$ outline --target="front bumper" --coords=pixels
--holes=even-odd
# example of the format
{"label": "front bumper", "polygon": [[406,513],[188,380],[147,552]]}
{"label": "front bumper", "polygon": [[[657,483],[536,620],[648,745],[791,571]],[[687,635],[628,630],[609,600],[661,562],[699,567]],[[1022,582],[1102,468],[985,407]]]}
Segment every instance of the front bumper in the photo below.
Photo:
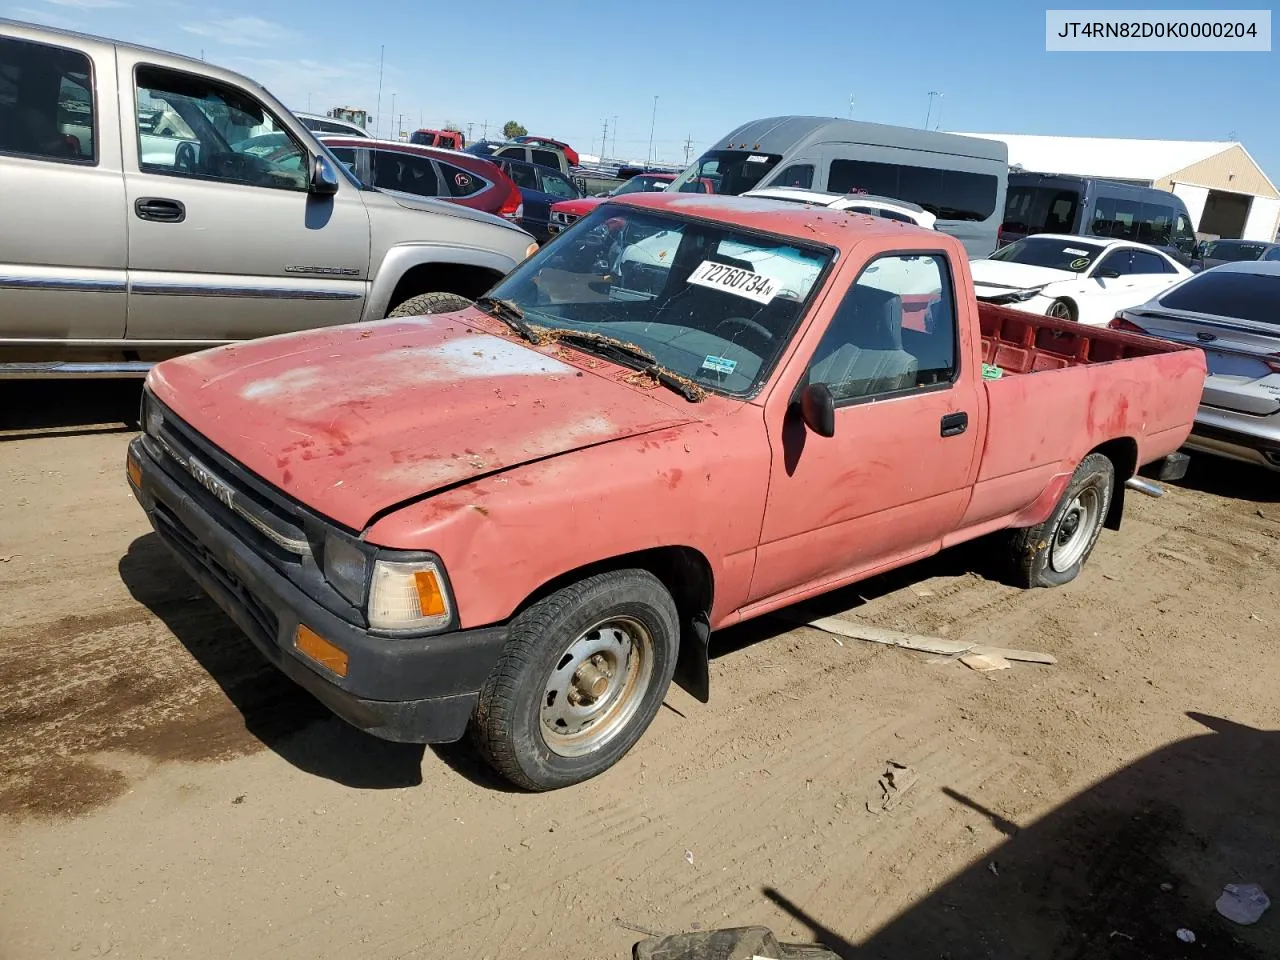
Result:
{"label": "front bumper", "polygon": [[[506,627],[496,626],[417,638],[391,639],[375,636],[327,611],[276,570],[215,517],[209,506],[177,481],[150,452],[138,437],[129,444],[130,484],[157,534],[173,552],[187,573],[201,585],[269,660],[346,722],[383,739],[406,742],[452,742],[464,734],[480,688],[498,658],[506,639]],[[348,654],[346,676],[338,676],[296,650],[293,639],[302,624]]]}

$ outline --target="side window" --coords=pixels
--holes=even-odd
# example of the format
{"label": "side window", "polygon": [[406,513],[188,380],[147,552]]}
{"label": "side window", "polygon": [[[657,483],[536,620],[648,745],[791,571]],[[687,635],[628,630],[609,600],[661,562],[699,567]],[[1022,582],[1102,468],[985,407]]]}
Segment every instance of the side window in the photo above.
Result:
{"label": "side window", "polygon": [[866,267],[840,303],[814,354],[809,370],[810,382],[826,383],[838,404],[953,381],[957,370],[956,355],[957,329],[949,270],[943,255],[891,255],[878,258]]}
{"label": "side window", "polygon": [[470,172],[446,163],[438,162],[438,166],[445,181],[450,195],[454,197],[463,197],[472,195],[484,189],[490,185],[488,181]]}
{"label": "side window", "polygon": [[330,152],[355,175],[357,167],[356,162],[356,152],[354,148],[346,147],[329,147]]}
{"label": "side window", "polygon": [[528,165],[517,163],[509,163],[502,166],[519,188],[524,189],[539,190],[538,178],[534,169]]}
{"label": "side window", "polygon": [[1142,206],[1140,202],[1133,200],[1121,198],[1113,198],[1109,200],[1111,215],[1110,233],[1106,235],[1119,239],[1136,241]]}
{"label": "side window", "polygon": [[68,162],[96,163],[95,140],[95,115],[91,65],[89,59],[78,51],[0,36],[0,151],[44,159]]}
{"label": "side window", "polygon": [[308,189],[307,154],[282,124],[255,99],[236,88],[201,77],[154,67],[141,66],[136,69],[137,111],[159,114],[149,133],[139,129],[139,162],[142,172],[304,192]]}
{"label": "side window", "polygon": [[1280,246],[1273,246],[1265,253],[1261,259],[1265,261],[1280,261]]}
{"label": "side window", "polygon": [[1157,246],[1168,246],[1171,242],[1174,214],[1173,207],[1155,203],[1143,203],[1142,208],[1142,215],[1137,227],[1137,238],[1139,242]]}
{"label": "side window", "polygon": [[522,161],[526,159],[526,149],[522,147],[511,146],[502,148],[494,152],[494,156],[505,157]]}
{"label": "side window", "polygon": [[1132,258],[1134,251],[1127,249],[1119,249],[1107,254],[1097,265],[1092,276],[1102,279],[1105,272],[1112,272],[1121,277],[1129,275],[1133,272],[1132,265]]}
{"label": "side window", "polygon": [[379,188],[430,197],[441,195],[439,181],[430,158],[394,151],[372,150],[371,155],[373,185]]}
{"label": "side window", "polygon": [[814,170],[814,164],[793,164],[786,168],[774,178],[771,185],[782,187],[789,187],[805,189],[812,189]]}
{"label": "side window", "polygon": [[543,191],[560,199],[577,199],[579,195],[578,191],[569,180],[557,172],[546,170],[542,170]]}
{"label": "side window", "polygon": [[1166,260],[1155,253],[1146,251],[1133,251],[1131,273],[1136,274],[1161,274],[1174,272]]}
{"label": "side window", "polygon": [[535,164],[556,169],[560,169],[560,158],[556,153],[545,150],[533,149],[531,152],[531,161]]}

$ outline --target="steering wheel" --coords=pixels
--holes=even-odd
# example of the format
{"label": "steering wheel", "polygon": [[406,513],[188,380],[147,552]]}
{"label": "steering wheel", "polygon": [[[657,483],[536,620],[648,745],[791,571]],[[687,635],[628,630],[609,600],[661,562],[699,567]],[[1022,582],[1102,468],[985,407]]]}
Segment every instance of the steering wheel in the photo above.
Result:
{"label": "steering wheel", "polygon": [[197,154],[194,144],[188,141],[182,141],[177,145],[175,153],[175,170],[190,173],[198,172]]}
{"label": "steering wheel", "polygon": [[734,325],[755,332],[766,340],[771,340],[775,337],[770,330],[756,321],[743,317],[734,316],[726,318],[717,324],[714,332],[718,335],[719,329],[726,325]]}

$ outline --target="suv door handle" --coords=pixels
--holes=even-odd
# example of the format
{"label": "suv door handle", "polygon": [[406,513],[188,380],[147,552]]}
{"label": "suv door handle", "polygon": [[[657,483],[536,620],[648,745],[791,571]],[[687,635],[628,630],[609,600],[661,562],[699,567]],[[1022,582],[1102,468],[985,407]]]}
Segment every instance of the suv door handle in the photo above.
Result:
{"label": "suv door handle", "polygon": [[942,437],[958,436],[966,431],[968,424],[968,417],[967,412],[945,414],[941,419],[941,428],[940,433]]}
{"label": "suv door handle", "polygon": [[185,218],[185,207],[181,202],[167,198],[141,197],[136,200],[134,204],[135,214],[141,219],[159,222],[174,223],[182,222]]}

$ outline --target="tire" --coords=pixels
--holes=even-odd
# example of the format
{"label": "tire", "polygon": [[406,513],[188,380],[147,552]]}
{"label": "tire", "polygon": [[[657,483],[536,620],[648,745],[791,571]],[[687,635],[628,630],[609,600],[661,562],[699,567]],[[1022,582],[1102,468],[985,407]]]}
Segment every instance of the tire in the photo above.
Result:
{"label": "tire", "polygon": [[472,301],[459,295],[445,292],[432,292],[422,294],[403,301],[387,314],[387,318],[397,318],[456,312],[472,305]]}
{"label": "tire", "polygon": [[1059,298],[1053,301],[1046,311],[1046,316],[1054,318],[1073,321],[1077,321],[1078,317],[1078,312],[1074,303],[1067,299]]}
{"label": "tire", "polygon": [[1110,507],[1113,494],[1115,473],[1112,463],[1105,455],[1094,453],[1086,457],[1076,469],[1053,513],[1043,524],[1015,531],[1013,540],[1014,579],[1017,585],[1028,588],[1061,586],[1075,579],[1094,548]]}
{"label": "tire", "polygon": [[512,622],[502,655],[481,689],[470,727],[472,741],[490,766],[513,784],[531,791],[545,791],[585,781],[612,767],[640,738],[661,706],[676,666],[680,623],[672,596],[658,579],[645,570],[627,569],[592,576],[556,591],[520,613]]}

